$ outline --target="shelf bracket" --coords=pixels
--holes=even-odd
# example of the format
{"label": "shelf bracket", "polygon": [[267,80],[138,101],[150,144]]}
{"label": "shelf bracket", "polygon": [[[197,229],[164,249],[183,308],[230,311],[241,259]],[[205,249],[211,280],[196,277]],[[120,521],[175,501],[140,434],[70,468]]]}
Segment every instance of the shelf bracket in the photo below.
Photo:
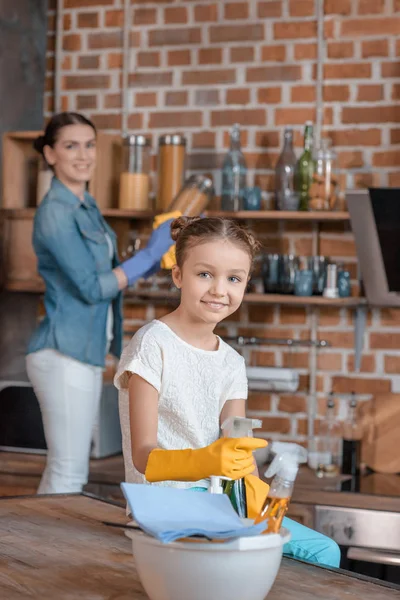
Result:
{"label": "shelf bracket", "polygon": [[362,354],[364,343],[364,336],[366,327],[367,315],[367,306],[358,306],[356,309],[354,319],[354,343],[355,365],[355,372],[359,372],[361,367]]}

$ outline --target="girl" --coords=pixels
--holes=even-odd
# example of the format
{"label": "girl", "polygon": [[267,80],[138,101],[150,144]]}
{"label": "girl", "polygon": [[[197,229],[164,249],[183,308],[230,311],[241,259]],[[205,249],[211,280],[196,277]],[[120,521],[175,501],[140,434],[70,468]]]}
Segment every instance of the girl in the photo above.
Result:
{"label": "girl", "polygon": [[[247,383],[244,359],[214,333],[215,326],[238,309],[243,299],[258,244],[252,235],[233,221],[219,218],[180,218],[171,223],[172,237],[176,242],[176,264],[171,271],[174,283],[181,292],[180,304],[176,310],[159,320],[154,320],[140,329],[123,352],[115,382],[120,391],[120,408],[126,481],[140,483],[156,483],[184,488],[207,489],[209,475],[221,475],[237,479],[256,471],[251,451],[266,445],[265,441],[252,438],[232,439],[219,437],[221,424],[228,416],[245,416],[245,403],[247,396]],[[288,554],[317,562],[337,565],[337,547],[330,539],[286,519],[285,525],[292,530],[292,541],[285,549]],[[296,542],[296,538],[312,538],[312,548],[309,552],[307,539]],[[294,528],[301,528],[295,536]]]}
{"label": "girl", "polygon": [[115,234],[104,220],[95,202],[85,189],[96,165],[96,131],[93,123],[80,114],[67,112],[53,116],[46,128],[45,133],[36,140],[34,146],[44,157],[54,172],[51,188],[36,212],[34,224],[33,243],[38,261],[38,270],[46,285],[44,301],[46,316],[33,335],[28,350],[27,371],[40,405],[48,450],[46,467],[37,493],[55,493],[80,492],[87,481],[89,457],[92,433],[99,406],[105,357],[109,350],[116,356],[120,355],[122,334],[121,291],[136,280],[156,269],[163,254],[171,247],[170,226],[166,223],[154,231],[146,248],[119,266]]}

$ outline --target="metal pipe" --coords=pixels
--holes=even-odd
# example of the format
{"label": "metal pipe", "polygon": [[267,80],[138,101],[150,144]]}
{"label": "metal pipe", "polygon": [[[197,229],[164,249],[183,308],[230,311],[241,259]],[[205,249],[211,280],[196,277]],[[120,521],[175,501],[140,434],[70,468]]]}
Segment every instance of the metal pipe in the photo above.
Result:
{"label": "metal pipe", "polygon": [[223,340],[233,342],[240,346],[249,345],[276,345],[292,347],[307,347],[309,348],[315,346],[321,348],[326,348],[330,347],[330,343],[325,340],[298,340],[291,338],[267,338],[252,336],[231,336],[227,337],[223,336]]}
{"label": "metal pipe", "polygon": [[314,437],[314,425],[317,409],[316,385],[317,377],[317,363],[318,317],[319,312],[317,307],[311,307],[311,319],[310,328],[312,344],[309,355],[309,382],[308,415],[308,441],[310,442]]}
{"label": "metal pipe", "polygon": [[64,4],[63,0],[57,0],[56,13],[56,37],[55,50],[54,95],[54,113],[57,113],[61,111],[61,77],[62,71],[63,49],[63,20]]}
{"label": "metal pipe", "polygon": [[129,100],[129,73],[130,51],[130,43],[131,13],[131,7],[130,0],[124,0],[124,15],[123,38],[123,57],[122,80],[122,108],[121,131],[123,136],[127,134],[128,130]]}
{"label": "metal pipe", "polygon": [[324,0],[316,0],[317,33],[317,62],[316,85],[316,114],[315,135],[314,144],[317,149],[320,144],[321,135],[323,124],[323,68],[325,56],[324,22]]}

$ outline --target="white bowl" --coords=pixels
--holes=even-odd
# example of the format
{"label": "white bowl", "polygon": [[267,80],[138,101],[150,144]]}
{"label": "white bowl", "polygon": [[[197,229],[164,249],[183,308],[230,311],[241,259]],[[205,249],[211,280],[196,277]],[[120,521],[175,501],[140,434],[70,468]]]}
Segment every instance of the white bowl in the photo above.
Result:
{"label": "white bowl", "polygon": [[237,539],[223,543],[212,543],[204,541],[162,543],[140,531],[126,531],[126,535],[132,539],[132,549],[139,577],[150,600],[264,600],[273,585],[282,559],[283,545],[290,540],[290,533],[285,528],[278,534],[269,534]]}

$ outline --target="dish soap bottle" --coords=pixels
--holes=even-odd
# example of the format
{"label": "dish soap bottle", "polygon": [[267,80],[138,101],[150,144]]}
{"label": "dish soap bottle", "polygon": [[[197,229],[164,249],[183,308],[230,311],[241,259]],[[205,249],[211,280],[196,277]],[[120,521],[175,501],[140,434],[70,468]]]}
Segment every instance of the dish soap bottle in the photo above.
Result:
{"label": "dish soap bottle", "polygon": [[282,521],[288,509],[289,504],[293,491],[294,484],[299,468],[299,464],[307,462],[307,450],[301,446],[292,443],[272,442],[272,451],[276,456],[265,473],[265,477],[274,477],[271,483],[269,492],[259,515],[255,521],[255,525],[263,521],[267,521],[267,529],[262,533],[278,533],[281,527]]}
{"label": "dish soap bottle", "polygon": [[240,132],[239,124],[234,124],[230,134],[230,148],[224,160],[222,170],[222,180],[221,209],[224,211],[238,211],[244,209],[244,196],[246,184],[247,168],[245,159],[241,149]]}
{"label": "dish soap bottle", "polygon": [[[258,419],[254,419],[242,417],[228,417],[222,424],[221,428],[224,436],[232,438],[253,437],[253,429],[262,427],[262,421]],[[223,485],[224,493],[228,495],[235,510],[241,518],[247,518],[247,507],[245,482],[243,478],[238,480],[227,480]]]}

